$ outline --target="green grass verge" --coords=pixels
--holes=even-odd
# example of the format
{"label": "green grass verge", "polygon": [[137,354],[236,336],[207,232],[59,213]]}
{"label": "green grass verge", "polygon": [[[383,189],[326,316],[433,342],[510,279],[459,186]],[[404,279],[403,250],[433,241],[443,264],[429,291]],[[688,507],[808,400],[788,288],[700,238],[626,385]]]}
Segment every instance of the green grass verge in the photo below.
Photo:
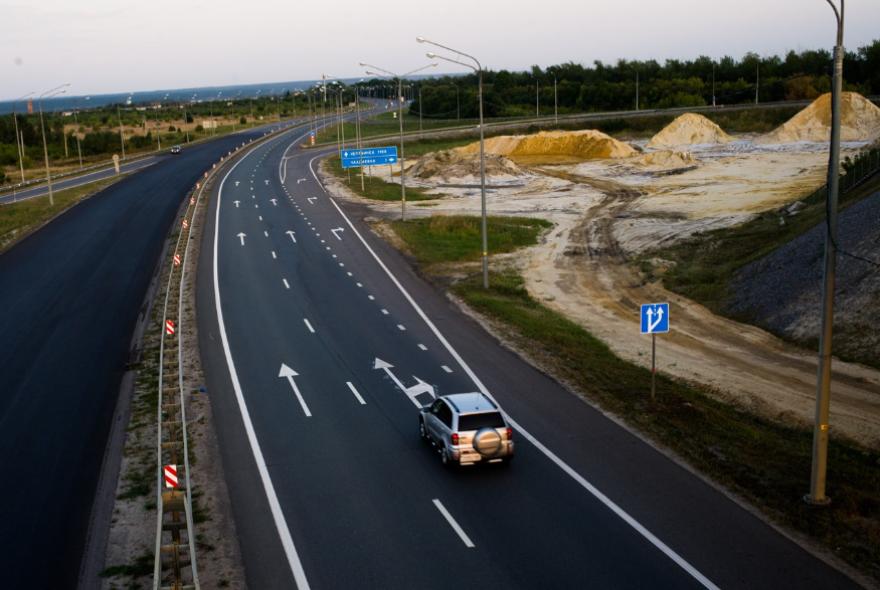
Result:
{"label": "green grass verge", "polygon": [[[410,250],[421,264],[430,264],[444,262],[458,262],[479,260],[481,249],[481,227],[479,218],[471,216],[433,216],[404,222],[398,221],[391,222],[393,229],[407,244]],[[542,219],[511,217],[488,217],[487,222],[489,251],[494,254],[510,252],[518,248],[535,244],[538,235],[545,229],[552,227],[552,223]]]}
{"label": "green grass verge", "polygon": [[4,252],[15,243],[58,214],[86,198],[96,193],[121,179],[124,175],[99,181],[86,185],[54,192],[54,205],[50,205],[48,196],[28,199],[20,202],[0,206],[0,253]]}
{"label": "green grass verge", "polygon": [[[835,500],[829,508],[812,509],[800,499],[810,486],[811,432],[777,424],[716,400],[706,389],[658,375],[656,401],[649,400],[650,371],[621,359],[579,325],[533,299],[524,288],[523,279],[512,270],[492,275],[490,290],[483,290],[478,275],[453,283],[452,292],[477,311],[497,322],[516,346],[526,351],[552,374],[575,387],[593,402],[618,416],[644,434],[673,451],[698,470],[743,497],[777,521],[811,537],[856,568],[880,579],[880,454],[833,439],[829,449],[829,495]],[[393,227],[417,260],[430,264],[442,260],[442,252],[450,252],[446,261],[473,260],[479,256],[479,244],[468,231],[452,232],[443,224],[436,225],[425,219],[394,223]],[[462,237],[455,247],[445,246],[451,232]],[[519,238],[516,245],[532,244],[539,234],[537,228],[531,240]],[[430,275],[431,267],[422,267]]]}

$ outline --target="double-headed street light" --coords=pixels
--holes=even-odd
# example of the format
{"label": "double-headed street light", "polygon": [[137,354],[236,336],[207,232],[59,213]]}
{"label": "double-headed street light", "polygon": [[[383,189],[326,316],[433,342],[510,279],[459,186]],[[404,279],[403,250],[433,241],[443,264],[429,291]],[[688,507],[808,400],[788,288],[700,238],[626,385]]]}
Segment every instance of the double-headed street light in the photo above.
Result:
{"label": "double-headed street light", "polygon": [[66,88],[70,86],[70,83],[66,83],[46,91],[39,95],[38,100],[41,127],[44,152],[44,158],[50,206],[54,206],[54,201],[49,164],[47,144],[44,121],[43,115],[42,102],[43,98],[48,98],[62,94],[66,92]]}
{"label": "double-headed street light", "polygon": [[359,63],[360,67],[370,68],[375,71],[367,70],[367,74],[380,77],[398,78],[398,109],[400,144],[400,152],[399,157],[401,172],[401,220],[405,220],[406,206],[405,179],[405,173],[404,166],[405,162],[404,139],[403,116],[402,107],[404,102],[404,98],[402,92],[402,81],[404,77],[409,76],[429,68],[438,66],[438,63],[431,63],[401,75],[382,68],[362,62]]}
{"label": "double-headed street light", "polygon": [[25,181],[23,166],[23,159],[24,151],[23,140],[19,133],[17,122],[17,116],[15,110],[15,103],[33,95],[35,92],[30,92],[18,98],[13,103],[12,113],[13,115],[15,138],[19,157],[21,180],[23,184]]}
{"label": "double-headed street light", "polygon": [[480,157],[481,199],[482,267],[483,281],[483,288],[489,288],[488,270],[487,208],[486,197],[485,168],[484,137],[483,110],[482,67],[479,61],[474,57],[463,52],[418,36],[415,40],[419,43],[426,43],[444,49],[464,58],[471,60],[472,64],[440,55],[430,52],[426,54],[429,59],[440,59],[469,68],[477,74],[478,82]]}

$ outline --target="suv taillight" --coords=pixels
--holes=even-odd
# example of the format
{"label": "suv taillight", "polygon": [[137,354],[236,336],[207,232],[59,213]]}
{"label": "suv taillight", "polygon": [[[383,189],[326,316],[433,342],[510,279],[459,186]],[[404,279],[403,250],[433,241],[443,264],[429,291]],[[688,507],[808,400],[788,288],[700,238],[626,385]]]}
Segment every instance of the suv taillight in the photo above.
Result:
{"label": "suv taillight", "polygon": [[451,441],[453,445],[458,445],[459,443],[459,434],[457,433],[452,433],[451,437]]}
{"label": "suv taillight", "polygon": [[512,440],[513,436],[513,433],[512,428],[508,427],[507,426],[506,432],[508,441]]}

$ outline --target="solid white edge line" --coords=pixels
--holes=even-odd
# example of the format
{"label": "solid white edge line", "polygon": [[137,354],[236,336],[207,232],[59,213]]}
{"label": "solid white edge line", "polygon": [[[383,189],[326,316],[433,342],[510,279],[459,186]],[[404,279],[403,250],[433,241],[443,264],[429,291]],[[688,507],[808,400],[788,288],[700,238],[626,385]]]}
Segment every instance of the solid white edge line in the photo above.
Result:
{"label": "solid white edge line", "polygon": [[303,318],[303,320],[306,326],[311,333],[315,333],[315,329],[313,328],[311,324],[307,318]]}
{"label": "solid white edge line", "polygon": [[255,432],[244,397],[230,349],[222,310],[218,277],[218,255],[220,212],[223,188],[228,177],[237,166],[251,154],[244,154],[224,176],[217,193],[213,255],[213,277],[218,326],[230,376],[247,436],[267,498],[272,516],[295,582],[299,590],[308,590],[310,587],[301,561],[291,536]]}
{"label": "solid white edge line", "polygon": [[[721,590],[715,584],[621,508],[589,482],[505,413],[512,426],[553,462],[591,494],[658,549],[706,588],[712,590]],[[322,190],[327,194],[328,200],[339,213],[357,237],[409,303],[481,392],[492,400],[496,401],[486,387],[425,313],[400,282],[366,241],[348,217],[326,190],[318,178],[313,166],[314,161],[323,155],[313,156],[309,163],[309,170]]]}
{"label": "solid white edge line", "polygon": [[452,516],[441,502],[440,500],[435,498],[432,501],[435,506],[441,514],[446,520],[462,541],[467,548],[475,548],[474,544],[462,528]]}
{"label": "solid white edge line", "polygon": [[345,382],[349,388],[361,405],[366,405],[366,403],[355,387],[351,381]]}

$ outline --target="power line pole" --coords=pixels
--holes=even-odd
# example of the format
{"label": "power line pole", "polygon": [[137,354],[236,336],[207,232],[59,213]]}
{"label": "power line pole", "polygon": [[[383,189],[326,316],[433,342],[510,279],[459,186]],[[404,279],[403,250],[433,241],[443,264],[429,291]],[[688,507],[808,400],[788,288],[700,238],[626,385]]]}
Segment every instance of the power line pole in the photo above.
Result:
{"label": "power line pole", "polygon": [[635,104],[635,110],[638,111],[639,109],[639,73],[640,72],[636,71],[636,83]]}
{"label": "power line pole", "polygon": [[559,126],[558,125],[558,102],[557,83],[557,79],[554,75],[554,113],[555,125]]}
{"label": "power line pole", "polygon": [[755,104],[758,105],[759,101],[759,94],[760,76],[759,72],[760,60],[756,64],[756,77],[755,100]]}
{"label": "power line pole", "polygon": [[712,69],[712,106],[715,107],[716,105],[715,82],[715,64],[713,60]]}
{"label": "power line pole", "polygon": [[831,0],[827,0],[834,11],[837,22],[837,34],[834,56],[831,109],[832,121],[827,182],[824,266],[822,290],[822,307],[817,382],[816,408],[814,430],[810,492],[804,499],[812,505],[826,505],[831,501],[826,495],[827,456],[828,450],[831,370],[835,275],[837,252],[837,216],[840,157],[840,108],[844,51],[843,44],[844,0],[840,0],[839,12]]}

